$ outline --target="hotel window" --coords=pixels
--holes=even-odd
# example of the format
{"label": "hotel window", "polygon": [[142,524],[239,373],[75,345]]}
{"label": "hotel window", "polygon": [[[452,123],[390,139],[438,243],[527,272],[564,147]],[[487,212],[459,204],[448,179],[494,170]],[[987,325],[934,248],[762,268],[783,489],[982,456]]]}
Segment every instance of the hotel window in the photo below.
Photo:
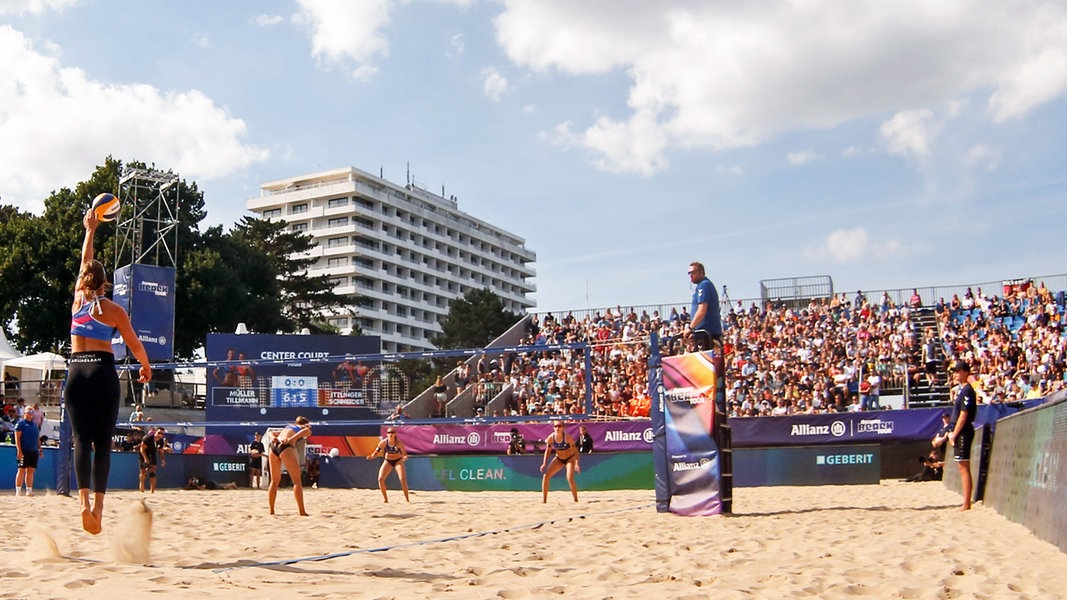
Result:
{"label": "hotel window", "polygon": [[304,213],[308,211],[308,204],[306,203],[294,205],[290,208],[290,214],[299,214]]}
{"label": "hotel window", "polygon": [[328,219],[328,227],[337,227],[346,226],[348,223],[348,217],[337,217]]}
{"label": "hotel window", "polygon": [[342,267],[347,265],[347,257],[333,257],[328,259],[327,264],[328,268]]}
{"label": "hotel window", "polygon": [[335,208],[340,207],[347,206],[348,202],[348,197],[343,197],[341,198],[332,198],[328,200],[328,208]]}
{"label": "hotel window", "polygon": [[333,237],[328,239],[327,243],[327,247],[332,248],[347,245],[348,241],[348,236],[344,237]]}
{"label": "hotel window", "polygon": [[267,210],[263,212],[263,218],[265,219],[276,218],[281,217],[282,211],[279,207],[278,209],[273,209]]}
{"label": "hotel window", "polygon": [[308,225],[305,221],[305,223],[301,223],[293,224],[290,231],[297,232],[304,232],[308,230]]}

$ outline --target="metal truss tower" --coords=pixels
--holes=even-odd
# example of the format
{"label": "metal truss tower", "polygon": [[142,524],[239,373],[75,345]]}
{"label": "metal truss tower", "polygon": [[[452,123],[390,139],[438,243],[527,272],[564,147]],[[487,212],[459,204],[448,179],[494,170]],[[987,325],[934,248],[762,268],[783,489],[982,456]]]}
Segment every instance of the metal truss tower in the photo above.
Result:
{"label": "metal truss tower", "polygon": [[178,175],[170,171],[164,172],[154,169],[124,167],[120,180],[119,198],[124,205],[133,208],[132,212],[124,208],[123,217],[117,225],[114,268],[134,263],[171,267],[177,267],[178,218],[181,201]]}

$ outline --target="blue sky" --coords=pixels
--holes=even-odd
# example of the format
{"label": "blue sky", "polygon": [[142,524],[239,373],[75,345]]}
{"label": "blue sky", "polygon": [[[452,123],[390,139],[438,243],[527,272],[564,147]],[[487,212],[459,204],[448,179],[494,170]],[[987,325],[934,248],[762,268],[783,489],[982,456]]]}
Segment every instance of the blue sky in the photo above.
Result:
{"label": "blue sky", "polygon": [[432,192],[457,196],[461,210],[520,235],[537,254],[536,301],[543,310],[686,301],[691,293],[685,266],[693,259],[705,262],[712,280],[735,298],[757,297],[761,279],[830,274],[839,290],[959,284],[1067,272],[1061,237],[1067,209],[1067,5],[1055,2],[880,0],[786,2],[573,0],[328,0],[264,1],[0,0],[0,202],[36,212],[50,191],[83,181],[107,155],[173,169],[205,191],[209,224],[233,225],[264,181],[351,165],[403,184],[408,178]]}

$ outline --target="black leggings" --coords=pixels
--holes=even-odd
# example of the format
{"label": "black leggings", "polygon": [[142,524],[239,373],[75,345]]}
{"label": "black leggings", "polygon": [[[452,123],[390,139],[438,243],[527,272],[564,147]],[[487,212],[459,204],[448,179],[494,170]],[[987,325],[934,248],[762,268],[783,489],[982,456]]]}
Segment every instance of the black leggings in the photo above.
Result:
{"label": "black leggings", "polygon": [[120,386],[113,353],[96,351],[73,353],[68,362],[68,375],[64,394],[65,406],[71,422],[74,442],[74,466],[78,489],[92,488],[93,493],[106,493],[111,459],[112,438],[119,410]]}

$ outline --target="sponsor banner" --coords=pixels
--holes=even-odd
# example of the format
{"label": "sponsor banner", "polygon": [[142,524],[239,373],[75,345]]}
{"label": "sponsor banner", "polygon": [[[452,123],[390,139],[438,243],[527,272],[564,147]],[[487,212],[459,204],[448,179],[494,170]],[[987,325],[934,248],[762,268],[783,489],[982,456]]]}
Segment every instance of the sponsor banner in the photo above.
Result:
{"label": "sponsor banner", "polygon": [[[127,311],[133,328],[143,345],[151,361],[169,361],[173,359],[174,318],[175,310],[175,268],[143,264],[131,264],[117,269],[114,274],[113,301]],[[112,343],[117,360],[124,358],[127,352],[125,342],[117,334]]]}
{"label": "sponsor banner", "polygon": [[798,447],[754,448],[735,450],[733,459],[735,487],[798,485],[878,484],[881,477],[881,451],[879,445],[838,445],[818,447]]}
{"label": "sponsor banner", "polygon": [[672,513],[690,516],[700,516],[722,513],[721,474],[718,447],[713,438],[716,384],[718,378],[711,353],[692,353],[662,359],[662,384],[653,392],[661,397],[653,402],[662,402],[666,432],[664,449],[670,502],[669,509]]}
{"label": "sponsor banner", "polygon": [[[513,429],[523,436],[527,453],[544,453],[544,441],[552,432],[551,425],[547,423],[531,424],[502,424],[468,425],[455,424],[400,426],[398,434],[411,454],[437,454],[506,453]],[[652,436],[650,420],[620,422],[594,422],[584,423],[593,439],[594,452],[617,452],[646,451],[651,448]],[[565,431],[577,439],[579,426],[573,423],[565,423]]]}
{"label": "sponsor banner", "polygon": [[821,415],[797,415],[786,417],[766,417],[736,418],[730,420],[734,447],[757,446],[790,446],[820,444],[920,440],[930,440],[937,432],[941,426],[940,416],[944,409],[925,409],[891,410]]}
{"label": "sponsor banner", "polygon": [[[404,462],[410,490],[493,491],[540,491],[542,479],[540,468],[543,459],[539,456],[448,456],[424,457],[413,456]],[[633,453],[584,455],[580,457],[581,471],[575,475],[580,497],[583,492],[622,489],[651,489],[653,478],[650,453]],[[368,461],[359,457],[322,460],[319,487],[376,489],[380,460]],[[561,472],[550,481],[550,490],[570,495],[566,479]],[[386,483],[389,489],[399,491],[399,485],[395,477],[388,477]]]}
{"label": "sponsor banner", "polygon": [[[993,437],[984,502],[1006,518],[1026,526],[1040,538],[1067,552],[1067,392],[1061,391],[1048,397],[1045,405],[1010,416],[997,423],[996,433]],[[959,472],[956,465],[946,464],[945,485],[951,489],[959,489],[959,474],[949,478],[950,470]],[[976,444],[972,449],[972,473],[974,472],[978,449]]]}

